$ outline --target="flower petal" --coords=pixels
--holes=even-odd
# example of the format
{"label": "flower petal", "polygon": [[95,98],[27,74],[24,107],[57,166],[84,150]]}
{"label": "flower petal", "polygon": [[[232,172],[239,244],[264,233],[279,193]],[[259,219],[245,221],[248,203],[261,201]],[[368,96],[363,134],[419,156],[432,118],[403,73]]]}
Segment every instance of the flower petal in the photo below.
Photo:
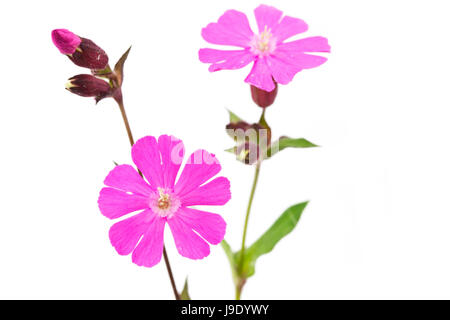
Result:
{"label": "flower petal", "polygon": [[278,59],[279,55],[276,57],[270,57],[268,60],[268,64],[275,81],[281,84],[286,84],[290,82],[295,75],[297,73],[304,69],[313,68],[319,66],[327,61],[327,58],[319,56],[312,55],[301,53],[295,55],[295,58],[289,58],[285,57],[282,59]]}
{"label": "flower petal", "polygon": [[230,183],[228,179],[224,177],[219,177],[206,184],[186,194],[185,196],[181,197],[182,206],[201,205],[223,205],[227,203],[231,198],[230,187]]}
{"label": "flower petal", "polygon": [[111,187],[127,192],[130,192],[142,195],[148,196],[151,192],[151,188],[132,166],[128,165],[119,165],[112,169],[104,181],[104,185]]}
{"label": "flower petal", "polygon": [[211,23],[202,29],[202,37],[207,41],[213,44],[238,46],[241,47],[248,47],[252,37],[253,33],[249,25],[247,17],[244,13],[234,10],[228,10],[220,17],[217,23]]}
{"label": "flower petal", "polygon": [[150,210],[145,210],[138,214],[126,219],[116,223],[110,228],[109,232],[109,236],[111,243],[116,250],[120,255],[128,255],[133,251],[142,235],[146,232],[154,215]]}
{"label": "flower petal", "polygon": [[190,156],[174,188],[174,192],[180,197],[184,196],[204,183],[217,174],[221,169],[220,163],[215,156],[204,150],[197,150]]}
{"label": "flower petal", "polygon": [[209,245],[199,236],[180,218],[176,215],[167,221],[172,232],[175,242],[175,244],[180,255],[192,259],[201,259],[209,255],[210,251]]}
{"label": "flower petal", "polygon": [[330,47],[327,38],[319,36],[314,37],[310,37],[294,41],[281,44],[278,45],[276,51],[274,52],[275,56],[278,52],[289,52],[293,53],[306,52],[330,52]]}
{"label": "flower petal", "polygon": [[308,30],[308,26],[302,19],[294,18],[289,16],[285,16],[276,27],[273,28],[272,33],[276,38],[278,44],[285,40],[297,34],[302,33]]}
{"label": "flower petal", "polygon": [[148,206],[148,198],[140,195],[133,194],[129,194],[125,192],[112,188],[107,187],[100,190],[100,195],[98,201],[99,208],[102,214],[110,219],[118,218],[128,213],[147,208]]}
{"label": "flower petal", "polygon": [[228,51],[212,49],[205,48],[199,50],[199,58],[201,62],[207,63],[211,63],[213,64],[209,67],[209,71],[212,72],[226,69],[230,70],[242,68],[249,64],[250,62],[254,61],[255,57],[248,49],[242,50],[236,50]]}
{"label": "flower petal", "polygon": [[275,57],[269,57],[267,60],[272,75],[276,82],[282,84],[288,84],[299,71],[302,69],[298,67],[284,62],[280,60]]}
{"label": "flower petal", "polygon": [[163,185],[163,173],[161,165],[161,158],[157,142],[154,136],[147,136],[140,139],[133,145],[132,150],[132,157],[133,161],[139,169],[143,174],[151,186],[155,189]]}
{"label": "flower petal", "polygon": [[264,31],[266,27],[269,29],[273,30],[278,24],[280,20],[283,12],[273,7],[265,5],[261,5],[255,9],[254,12],[260,33]]}
{"label": "flower petal", "polygon": [[151,267],[155,265],[160,262],[163,250],[164,240],[164,229],[166,220],[154,215],[152,220],[149,223],[148,228],[143,237],[133,252],[132,256],[132,260],[136,265],[147,267]]}
{"label": "flower petal", "polygon": [[165,135],[161,135],[158,140],[158,144],[159,150],[161,154],[163,178],[163,187],[168,188],[173,188],[175,180],[183,159],[184,155],[184,146],[182,141],[172,136]]}
{"label": "flower petal", "polygon": [[215,245],[220,243],[223,239],[225,235],[226,227],[226,223],[220,215],[212,213],[189,208],[182,207],[177,213],[177,217],[182,220],[185,224],[195,231],[208,242]]}
{"label": "flower petal", "polygon": [[247,77],[246,76],[245,82],[257,87],[261,89],[269,92],[275,89],[275,85],[273,81],[270,69],[269,69],[266,61],[266,57],[263,57],[256,60],[251,71]]}

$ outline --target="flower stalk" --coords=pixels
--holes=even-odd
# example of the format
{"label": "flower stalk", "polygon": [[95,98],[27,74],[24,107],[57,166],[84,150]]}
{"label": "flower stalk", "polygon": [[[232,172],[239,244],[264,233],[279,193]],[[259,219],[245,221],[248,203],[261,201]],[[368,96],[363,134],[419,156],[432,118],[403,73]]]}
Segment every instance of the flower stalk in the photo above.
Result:
{"label": "flower stalk", "polygon": [[255,172],[252,186],[248,203],[245,219],[241,247],[240,256],[238,264],[238,273],[241,277],[241,278],[236,285],[236,300],[240,300],[241,293],[244,285],[246,281],[245,277],[242,277],[244,263],[246,238],[247,232],[250,213],[257,185],[260,172],[261,164],[259,160],[255,167]]}
{"label": "flower stalk", "polygon": [[[119,107],[125,126],[130,144],[132,147],[134,144],[134,140],[131,129],[125,109],[123,101],[123,95],[119,87],[119,94],[114,97]],[[181,300],[180,294],[177,289],[173,274],[173,273],[165,246],[163,246],[163,255],[166,267],[169,277],[172,289],[176,300]],[[139,170],[141,177],[143,176]]]}

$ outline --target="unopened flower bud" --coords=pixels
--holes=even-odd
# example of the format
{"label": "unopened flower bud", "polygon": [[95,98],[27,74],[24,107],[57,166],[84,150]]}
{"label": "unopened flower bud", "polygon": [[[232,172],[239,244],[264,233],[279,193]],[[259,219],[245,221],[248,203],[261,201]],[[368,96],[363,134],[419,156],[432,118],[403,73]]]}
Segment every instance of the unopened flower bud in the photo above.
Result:
{"label": "unopened flower bud", "polygon": [[88,39],[80,37],[65,29],[57,29],[52,31],[52,39],[55,45],[60,51],[62,53],[67,55],[76,65],[94,70],[101,70],[106,68],[108,64],[108,57],[104,50],[99,47],[92,41]]}
{"label": "unopened flower bud", "polygon": [[104,50],[102,49],[89,39],[81,38],[81,42],[79,46],[75,52],[69,57],[76,65],[87,68],[95,70],[100,70],[106,68],[108,61],[108,57]]}
{"label": "unopened flower bud", "polygon": [[54,44],[59,50],[63,54],[69,55],[74,53],[79,45],[80,45],[81,41],[80,37],[79,37],[70,31],[66,29],[56,29],[52,31],[51,37],[52,35],[52,40]]}
{"label": "unopened flower bud", "polygon": [[257,144],[250,141],[246,141],[246,142],[241,144],[235,148],[235,150],[236,158],[240,161],[246,164],[251,165],[255,163],[261,158],[260,149],[258,145]]}
{"label": "unopened flower bud", "polygon": [[234,152],[238,160],[246,164],[253,164],[258,160],[263,158],[263,153],[269,148],[271,136],[270,128],[265,127],[259,123],[250,124],[244,121],[239,121],[237,122],[232,122],[226,125],[226,128],[229,135],[234,138],[237,146],[234,148]]}
{"label": "unopened flower bud", "polygon": [[100,79],[88,74],[81,74],[73,77],[69,79],[69,81],[66,85],[66,89],[75,94],[85,97],[95,97],[96,102],[97,102],[104,98],[112,96],[113,92],[113,89],[107,81]]}
{"label": "unopened flower bud", "polygon": [[274,101],[277,95],[277,93],[278,87],[276,82],[274,81],[275,85],[275,89],[269,92],[258,88],[252,85],[251,86],[251,93],[253,101],[260,107],[265,108],[273,104]]}

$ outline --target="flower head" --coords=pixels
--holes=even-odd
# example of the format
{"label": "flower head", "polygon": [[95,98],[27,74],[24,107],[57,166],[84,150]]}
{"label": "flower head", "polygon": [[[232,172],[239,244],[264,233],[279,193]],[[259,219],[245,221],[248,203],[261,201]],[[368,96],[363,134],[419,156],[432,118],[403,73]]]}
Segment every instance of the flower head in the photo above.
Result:
{"label": "flower head", "polygon": [[68,30],[64,29],[56,29],[52,31],[52,38],[53,42],[60,52],[68,56],[71,61],[78,66],[95,70],[101,70],[106,68],[109,59],[105,51],[92,41],[88,39],[80,37]]}
{"label": "flower head", "polygon": [[111,228],[109,233],[110,241],[120,255],[132,254],[132,261],[137,265],[151,267],[160,261],[163,250],[163,239],[164,229],[167,222],[173,235],[178,252],[183,256],[192,259],[202,259],[210,254],[209,244],[218,244],[224,239],[226,224],[222,217],[216,214],[191,208],[197,205],[224,205],[230,198],[230,184],[227,178],[221,177],[212,178],[219,173],[221,167],[214,155],[202,150],[193,152],[176,182],[176,178],[184,156],[184,147],[182,141],[171,136],[163,135],[158,138],[148,136],[138,140],[132,148],[132,159],[144,178],[130,165],[118,165],[109,173],[104,182],[107,187],[101,190],[98,202],[101,213],[112,220],[137,211],[138,213],[116,223]]}
{"label": "flower head", "polygon": [[261,5],[254,10],[259,32],[255,34],[251,29],[247,18],[244,13],[234,10],[228,10],[220,17],[217,23],[211,23],[202,29],[202,37],[211,44],[236,46],[244,49],[236,50],[199,49],[199,61],[211,64],[209,68],[211,72],[227,69],[231,70],[242,68],[254,61],[252,69],[244,81],[264,91],[272,92],[275,88],[275,83],[286,84],[292,80],[295,74],[302,70],[316,67],[322,64],[327,60],[325,57],[308,54],[312,52],[330,52],[330,47],[326,38],[322,37],[311,37],[284,43],[285,40],[297,34],[305,32],[309,27],[303,20],[287,16],[282,17],[282,11],[266,5]]}

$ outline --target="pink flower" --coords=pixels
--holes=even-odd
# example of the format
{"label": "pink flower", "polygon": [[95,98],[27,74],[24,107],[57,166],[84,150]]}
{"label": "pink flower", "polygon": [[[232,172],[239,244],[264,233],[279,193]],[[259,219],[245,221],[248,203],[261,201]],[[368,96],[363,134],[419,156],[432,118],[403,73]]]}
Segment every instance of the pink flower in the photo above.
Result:
{"label": "pink flower", "polygon": [[287,16],[282,17],[282,11],[266,5],[260,5],[254,11],[259,30],[259,34],[254,34],[249,25],[248,19],[244,13],[234,10],[228,10],[220,17],[217,23],[211,23],[202,29],[202,37],[211,44],[238,46],[243,50],[232,50],[200,49],[199,58],[201,62],[210,63],[209,72],[227,69],[231,70],[242,68],[254,61],[253,67],[245,81],[250,84],[269,92],[275,89],[274,81],[281,84],[286,84],[290,82],[296,73],[302,70],[316,67],[324,63],[327,59],[321,56],[307,54],[311,52],[330,52],[330,47],[326,38],[322,37],[311,37],[284,43],[285,40],[297,34],[307,31],[308,27],[303,20]]}
{"label": "pink flower", "polygon": [[131,165],[118,165],[109,173],[104,182],[107,187],[101,190],[98,202],[101,213],[112,220],[133,212],[140,212],[111,226],[109,233],[110,241],[120,255],[127,255],[133,252],[132,261],[139,266],[152,267],[160,261],[163,249],[163,235],[166,222],[173,235],[178,252],[183,256],[192,259],[202,259],[210,254],[209,244],[218,244],[224,239],[226,224],[222,217],[216,214],[191,208],[196,205],[224,205],[231,197],[229,180],[224,177],[218,177],[211,180],[222,169],[216,157],[204,150],[198,150],[191,155],[176,183],[175,182],[184,154],[183,142],[171,136],[163,135],[158,138],[148,136],[138,140],[132,148],[132,160],[146,179],[145,181]]}
{"label": "pink flower", "polygon": [[74,53],[79,45],[80,45],[81,41],[80,37],[79,37],[70,31],[66,29],[54,29],[51,34],[53,43],[59,50],[63,54],[69,55]]}

